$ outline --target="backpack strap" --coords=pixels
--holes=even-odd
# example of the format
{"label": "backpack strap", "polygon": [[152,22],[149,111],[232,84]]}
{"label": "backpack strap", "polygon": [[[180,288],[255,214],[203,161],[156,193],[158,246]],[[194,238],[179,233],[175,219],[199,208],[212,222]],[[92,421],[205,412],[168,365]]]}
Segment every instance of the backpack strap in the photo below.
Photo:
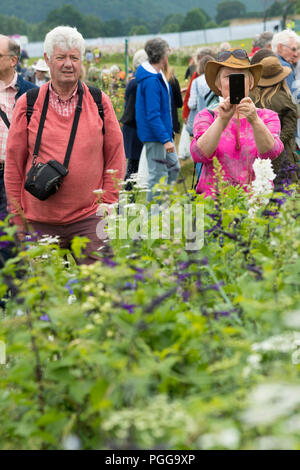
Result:
{"label": "backpack strap", "polygon": [[0,110],[0,116],[9,130],[10,127],[10,123],[6,113],[1,109]]}
{"label": "backpack strap", "polygon": [[102,103],[102,94],[101,90],[97,88],[92,86],[88,86],[90,92],[98,108],[98,112],[100,117],[103,122],[103,126],[102,131],[103,135],[105,134],[104,119],[104,111]]}
{"label": "backpack strap", "polygon": [[[31,117],[33,113],[33,111],[34,105],[39,93],[39,88],[31,88],[31,89],[27,91],[26,95],[27,101],[27,111],[26,109],[27,124],[29,125]],[[89,86],[89,90],[98,108],[98,111],[99,115],[103,122],[103,126],[102,131],[103,135],[105,134],[104,121],[104,111],[102,103],[102,91],[95,87]]]}
{"label": "backpack strap", "polygon": [[39,88],[37,87],[38,88],[33,88],[29,89],[26,93],[27,106],[26,113],[27,121],[27,125],[29,125],[31,117],[33,113],[33,109],[34,105],[39,93]]}

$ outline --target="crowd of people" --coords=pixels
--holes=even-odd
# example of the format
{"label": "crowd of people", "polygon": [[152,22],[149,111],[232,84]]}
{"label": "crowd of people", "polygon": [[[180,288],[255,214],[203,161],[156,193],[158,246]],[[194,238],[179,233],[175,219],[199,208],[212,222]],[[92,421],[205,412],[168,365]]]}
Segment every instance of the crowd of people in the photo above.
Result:
{"label": "crowd of people", "polygon": [[[144,147],[148,168],[148,183],[147,202],[151,202],[156,193],[155,186],[164,176],[166,184],[177,182],[180,166],[177,148],[180,131],[179,109],[182,108],[183,130],[189,132],[191,155],[197,167],[197,192],[214,197],[213,157],[217,157],[222,167],[225,181],[246,188],[254,179],[253,164],[256,158],[271,158],[276,175],[275,190],[285,181],[298,182],[300,129],[299,120],[300,86],[300,37],[290,29],[274,34],[266,32],[253,40],[253,48],[249,56],[245,50],[231,47],[229,43],[222,43],[219,48],[202,48],[197,50],[186,71],[187,86],[182,89],[168,60],[170,49],[166,41],[158,37],[150,40],[133,56],[133,71],[128,79],[117,65],[99,70],[100,51],[86,51],[83,37],[74,27],[58,26],[45,35],[44,56],[31,68],[24,67],[22,73],[16,72],[21,48],[7,36],[0,36],[0,137],[1,147],[0,182],[0,210],[4,216],[9,212],[13,215],[12,222],[17,225],[19,239],[23,238],[30,227],[40,234],[59,236],[61,247],[70,248],[74,235],[86,236],[90,241],[78,263],[92,263],[99,258],[95,253],[105,245],[97,230],[99,219],[99,194],[108,211],[110,206],[118,202],[121,181],[129,179],[125,189],[132,189],[131,176],[138,171],[141,152]],[[108,82],[104,79],[109,73],[112,90],[126,86],[124,111],[119,123],[111,102],[106,93]],[[231,104],[229,83],[230,76],[238,73],[243,76],[244,94],[239,103]],[[1,254],[2,260],[10,256],[4,250]],[[95,87],[101,79],[101,91]]]}

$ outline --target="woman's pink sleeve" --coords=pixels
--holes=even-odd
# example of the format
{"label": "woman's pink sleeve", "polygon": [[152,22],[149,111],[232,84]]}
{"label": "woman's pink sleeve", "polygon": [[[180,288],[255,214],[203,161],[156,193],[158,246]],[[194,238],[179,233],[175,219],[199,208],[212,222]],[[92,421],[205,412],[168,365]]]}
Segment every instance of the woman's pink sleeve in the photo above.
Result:
{"label": "woman's pink sleeve", "polygon": [[263,159],[268,159],[266,158],[274,159],[278,157],[282,153],[284,149],[284,145],[280,139],[280,135],[281,127],[279,118],[277,113],[273,111],[266,109],[262,109],[263,113],[260,117],[271,133],[274,139],[274,146],[268,151],[262,154],[258,154],[259,157]]}
{"label": "woman's pink sleeve", "polygon": [[199,148],[197,144],[197,140],[202,136],[214,121],[214,117],[206,108],[196,115],[194,122],[193,131],[194,137],[191,143],[190,149],[193,160],[196,162],[208,163],[211,159],[211,157],[207,157]]}

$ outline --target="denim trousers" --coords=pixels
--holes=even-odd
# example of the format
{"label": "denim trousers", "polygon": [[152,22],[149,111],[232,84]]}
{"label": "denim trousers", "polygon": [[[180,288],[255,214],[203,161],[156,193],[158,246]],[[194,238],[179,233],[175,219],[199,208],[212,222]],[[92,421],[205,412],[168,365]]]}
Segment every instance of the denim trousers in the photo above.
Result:
{"label": "denim trousers", "polygon": [[158,183],[162,177],[167,177],[167,184],[171,184],[177,180],[180,168],[178,157],[175,151],[171,153],[167,153],[164,147],[164,145],[159,142],[145,142],[146,151],[146,155],[148,166],[149,175],[148,180],[148,188],[152,191],[147,193],[147,201],[150,202],[153,197],[152,189],[154,185]]}

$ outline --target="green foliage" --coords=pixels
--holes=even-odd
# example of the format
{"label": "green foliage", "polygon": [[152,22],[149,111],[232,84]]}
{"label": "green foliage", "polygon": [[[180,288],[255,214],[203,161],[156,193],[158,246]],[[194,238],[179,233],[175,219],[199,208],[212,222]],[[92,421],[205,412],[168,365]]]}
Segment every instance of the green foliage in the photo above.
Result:
{"label": "green foliage", "polygon": [[201,8],[195,8],[187,13],[182,23],[181,27],[181,31],[185,31],[200,30],[205,28],[205,25],[207,21],[207,16]]}
{"label": "green foliage", "polygon": [[[90,266],[63,265],[65,252],[53,244],[41,244],[28,240],[18,247],[15,258],[8,261],[0,273],[2,295],[10,289],[0,323],[0,339],[6,343],[7,363],[1,366],[0,399],[0,449],[63,449],[75,438],[82,449],[117,448],[208,449],[299,448],[299,362],[298,357],[300,293],[300,256],[299,197],[276,193],[267,208],[262,207],[254,219],[248,217],[248,193],[222,182],[220,167],[216,166],[215,172],[218,191],[215,200],[188,191],[180,192],[161,183],[159,201],[169,206],[190,204],[194,212],[204,207],[204,246],[196,251],[187,248],[188,232],[178,235],[179,223],[173,220],[170,235],[151,238],[142,237],[160,216],[142,217],[135,237],[112,238],[110,244],[115,256],[102,255],[100,261]],[[133,228],[135,207],[127,201],[127,192],[122,192],[119,211],[110,215],[108,228],[124,233],[125,226]],[[2,241],[14,236],[7,224],[2,222]],[[73,249],[80,250],[85,241],[75,239]],[[143,194],[135,187],[136,196],[143,202]],[[200,234],[201,222],[195,233]],[[165,209],[160,217],[167,217]],[[177,184],[185,185],[184,179]]]}
{"label": "green foliage", "polygon": [[1,34],[6,35],[15,35],[13,34],[27,35],[28,33],[28,27],[27,23],[23,20],[18,18],[15,16],[6,16],[2,14],[0,16],[0,26]]}
{"label": "green foliage", "polygon": [[[35,0],[26,0],[26,8],[24,8],[24,0],[0,0],[0,10],[5,15],[14,15],[18,14],[18,17],[33,23],[44,21],[47,15],[51,10],[60,8],[66,3],[70,4],[82,14],[93,15],[102,18],[103,22],[118,18],[123,22],[126,18],[131,17],[142,18],[147,24],[158,19],[160,20],[171,12],[178,13],[185,15],[187,11],[201,6],[210,17],[214,16],[216,11],[219,0],[211,0],[205,3],[203,1],[199,6],[199,0],[186,0],[183,2],[180,0],[150,0],[126,0],[126,8],[124,8],[124,0],[90,0],[86,3],[81,0],[59,0],[43,1],[39,3],[39,8],[37,8]],[[252,0],[250,1],[242,0],[245,5],[249,8],[249,2],[252,10],[259,11],[263,11],[263,2],[260,0]]]}
{"label": "green foliage", "polygon": [[242,2],[238,1],[225,1],[218,4],[217,8],[216,23],[220,23],[225,20],[229,20],[235,18],[239,18],[244,17],[246,12],[246,8],[244,4]]}
{"label": "green foliage", "polygon": [[133,26],[130,31],[130,35],[144,35],[150,33],[145,25],[136,25],[138,26]]}

